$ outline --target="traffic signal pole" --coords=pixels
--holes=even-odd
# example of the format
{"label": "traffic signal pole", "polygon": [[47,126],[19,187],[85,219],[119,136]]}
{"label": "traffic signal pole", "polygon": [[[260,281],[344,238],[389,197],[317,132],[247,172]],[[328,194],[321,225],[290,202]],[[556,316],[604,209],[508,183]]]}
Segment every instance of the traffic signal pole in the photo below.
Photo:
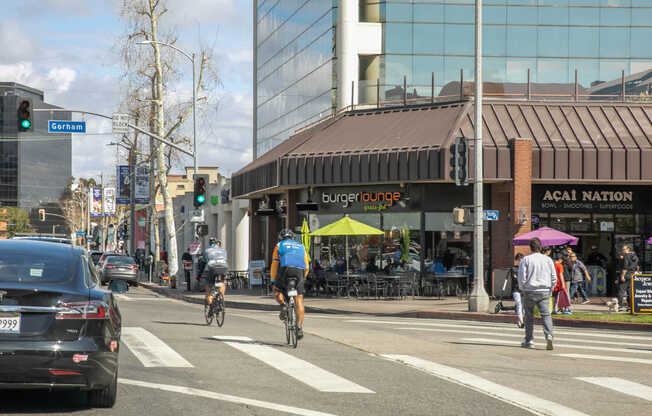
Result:
{"label": "traffic signal pole", "polygon": [[489,299],[484,286],[484,269],[483,202],[483,143],[482,134],[483,130],[482,113],[483,97],[482,50],[482,0],[476,0],[475,5],[475,120],[474,124],[475,132],[474,149],[475,153],[474,162],[474,184],[473,241],[474,257],[474,285],[473,290],[469,297],[468,308],[469,312],[487,312],[489,308]]}

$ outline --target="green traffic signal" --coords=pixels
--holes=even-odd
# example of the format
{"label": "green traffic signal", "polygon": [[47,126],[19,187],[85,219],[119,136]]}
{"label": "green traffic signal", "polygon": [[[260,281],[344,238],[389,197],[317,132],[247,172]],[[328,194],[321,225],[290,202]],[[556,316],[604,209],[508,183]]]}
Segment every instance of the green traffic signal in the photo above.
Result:
{"label": "green traffic signal", "polygon": [[27,119],[25,119],[21,121],[21,126],[25,129],[29,129],[31,125],[31,122]]}
{"label": "green traffic signal", "polygon": [[196,200],[199,204],[203,204],[204,203],[206,198],[205,197],[204,195],[198,195],[196,199]]}

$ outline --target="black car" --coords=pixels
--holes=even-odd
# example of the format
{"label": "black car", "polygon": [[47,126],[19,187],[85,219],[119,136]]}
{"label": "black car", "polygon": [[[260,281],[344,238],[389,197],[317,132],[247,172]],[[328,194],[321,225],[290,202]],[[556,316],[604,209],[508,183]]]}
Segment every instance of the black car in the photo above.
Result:
{"label": "black car", "polygon": [[30,240],[0,240],[0,389],[77,389],[88,392],[89,405],[96,407],[112,407],[116,401],[121,324],[121,316],[111,292],[102,289],[94,267],[90,266],[88,256],[83,249],[71,246]]}
{"label": "black car", "polygon": [[108,256],[104,262],[100,271],[102,284],[110,283],[113,280],[121,280],[125,281],[130,285],[137,286],[138,282],[138,267],[135,262],[134,259],[128,256]]}

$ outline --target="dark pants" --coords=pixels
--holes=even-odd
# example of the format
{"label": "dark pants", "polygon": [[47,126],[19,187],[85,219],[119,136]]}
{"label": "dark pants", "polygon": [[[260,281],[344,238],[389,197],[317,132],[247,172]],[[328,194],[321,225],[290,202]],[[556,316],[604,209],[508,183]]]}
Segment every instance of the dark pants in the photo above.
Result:
{"label": "dark pants", "polygon": [[576,292],[578,292],[580,296],[582,296],[583,300],[587,302],[588,298],[585,292],[584,287],[584,282],[573,282],[570,287],[569,296],[572,300]]}
{"label": "dark pants", "polygon": [[626,297],[627,299],[627,303],[630,308],[632,307],[631,300],[631,278],[626,278],[624,283],[619,280],[618,291],[618,299],[619,307],[623,307],[624,303],[623,302]]}
{"label": "dark pants", "polygon": [[525,318],[524,322],[525,326],[525,341],[528,342],[533,341],[534,337],[533,333],[534,329],[534,306],[537,306],[541,315],[543,324],[543,329],[546,339],[553,337],[553,326],[550,308],[550,292],[523,292],[524,303],[524,310]]}

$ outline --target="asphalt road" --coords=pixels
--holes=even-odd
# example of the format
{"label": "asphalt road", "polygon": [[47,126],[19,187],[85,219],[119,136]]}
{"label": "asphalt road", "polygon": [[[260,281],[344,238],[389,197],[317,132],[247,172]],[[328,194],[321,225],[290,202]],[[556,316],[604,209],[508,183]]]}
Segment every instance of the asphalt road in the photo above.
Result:
{"label": "asphalt road", "polygon": [[[117,405],[112,409],[89,409],[83,394],[54,392],[0,392],[0,414],[150,415],[275,415],[292,414],[315,415],[525,415],[529,414],[578,415],[649,414],[652,410],[652,334],[594,330],[559,329],[556,333],[555,351],[545,351],[543,341],[538,342],[536,351],[519,348],[523,332],[510,325],[442,320],[382,318],[361,315],[307,315],[305,326],[306,336],[296,350],[286,346],[283,328],[275,312],[228,310],[224,327],[204,325],[201,306],[161,297],[139,287],[119,297],[124,330],[120,353],[120,381]],[[535,335],[542,338],[540,326]]]}

